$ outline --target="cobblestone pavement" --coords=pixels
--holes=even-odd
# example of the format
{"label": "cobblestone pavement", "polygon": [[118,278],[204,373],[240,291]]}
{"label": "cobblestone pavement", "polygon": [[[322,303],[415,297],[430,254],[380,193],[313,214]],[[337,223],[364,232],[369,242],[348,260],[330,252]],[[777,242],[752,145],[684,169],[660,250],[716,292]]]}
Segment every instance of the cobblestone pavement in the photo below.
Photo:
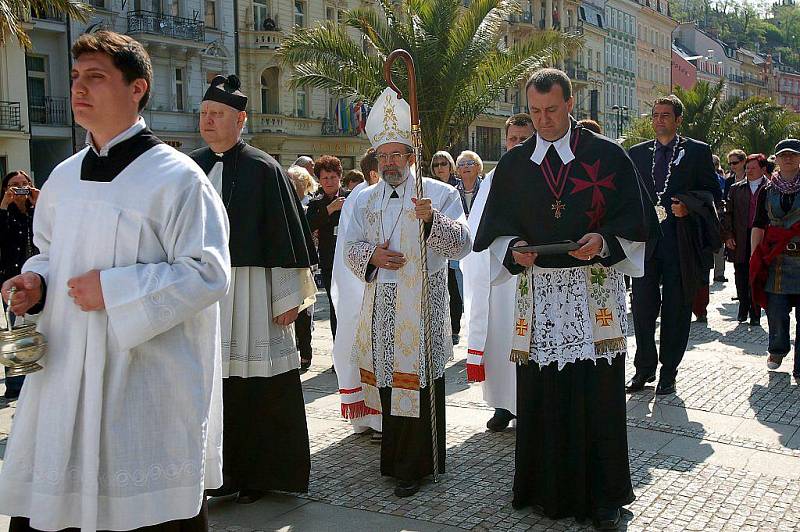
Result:
{"label": "cobblestone pavement", "polygon": [[[713,285],[708,324],[693,323],[688,351],[679,370],[676,395],[655,398],[652,388],[628,397],[628,424],[631,470],[637,499],[625,512],[623,529],[634,531],[791,531],[800,529],[800,387],[791,376],[792,358],[788,356],[779,371],[768,372],[765,364],[767,335],[765,329],[737,324],[732,274],[729,270],[730,283]],[[312,480],[308,495],[272,494],[247,508],[219,498],[210,503],[211,529],[215,531],[320,530],[591,530],[590,524],[568,519],[553,521],[528,511],[514,511],[510,505],[513,474],[515,437],[513,428],[498,434],[486,432],[484,424],[491,415],[478,385],[466,385],[464,365],[466,354],[463,343],[457,347],[455,359],[446,372],[447,412],[447,470],[436,485],[429,481],[416,496],[404,500],[393,497],[393,481],[379,477],[379,446],[369,442],[369,436],[353,434],[348,423],[340,418],[335,376],[330,370],[330,335],[323,293],[314,334],[315,359],[311,369],[303,377],[312,454]],[[0,454],[14,405],[0,405]],[[628,376],[633,375],[632,356],[628,358]],[[630,352],[636,349],[631,335]]]}

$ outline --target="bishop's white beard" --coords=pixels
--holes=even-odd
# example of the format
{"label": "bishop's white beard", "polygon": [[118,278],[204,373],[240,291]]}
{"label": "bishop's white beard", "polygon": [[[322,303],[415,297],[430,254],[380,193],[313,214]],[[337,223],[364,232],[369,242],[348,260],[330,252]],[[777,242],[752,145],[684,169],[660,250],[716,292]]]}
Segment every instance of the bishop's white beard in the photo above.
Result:
{"label": "bishop's white beard", "polygon": [[406,163],[400,169],[381,170],[380,173],[381,178],[393,187],[397,187],[407,180],[410,175],[410,165]]}

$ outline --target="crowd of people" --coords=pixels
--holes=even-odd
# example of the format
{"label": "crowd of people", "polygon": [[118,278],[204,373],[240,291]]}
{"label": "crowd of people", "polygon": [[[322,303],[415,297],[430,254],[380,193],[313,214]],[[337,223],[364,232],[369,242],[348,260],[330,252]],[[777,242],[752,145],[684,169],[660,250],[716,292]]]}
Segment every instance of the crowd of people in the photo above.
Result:
{"label": "crowd of people", "polygon": [[[235,76],[215,76],[202,99],[199,130],[207,146],[185,156],[158,140],[140,115],[150,95],[153,65],[141,44],[127,36],[100,31],[82,35],[72,47],[72,104],[75,120],[87,130],[86,148],[57,166],[40,192],[24,172],[11,172],[2,182],[0,247],[2,294],[14,316],[35,319],[50,345],[43,370],[26,376],[0,476],[0,512],[11,515],[10,532],[45,530],[208,530],[207,497],[231,496],[239,504],[253,503],[272,490],[306,492],[313,473],[300,373],[311,366],[316,270],[328,301],[342,416],[381,445],[379,473],[396,479],[395,496],[413,497],[427,476],[446,471],[445,368],[467,323],[466,379],[482,383],[485,401],[495,410],[486,427],[499,432],[516,423],[516,450],[512,505],[556,518],[590,519],[597,530],[617,529],[622,508],[634,501],[627,447],[626,396],[657,380],[655,394],[676,394],[678,369],[687,347],[692,314],[706,320],[710,279],[724,283],[724,257],[734,265],[740,321],[757,327],[764,307],[769,327],[768,368],[777,370],[791,349],[789,317],[800,305],[800,140],[786,139],[769,155],[730,151],[726,176],[706,143],[679,134],[684,105],[674,94],[657,99],[651,108],[655,137],[627,149],[603,135],[596,121],[572,119],[573,87],[565,72],[548,67],[535,72],[525,86],[529,113],[510,116],[505,125],[506,153],[487,174],[479,153],[435,151],[428,167],[413,150],[410,105],[388,87],[376,100],[365,126],[371,145],[356,170],[346,171],[336,156],[300,157],[285,171],[274,158],[242,140],[248,99]],[[636,344],[634,377],[625,385],[629,291]],[[21,384],[6,378],[6,398],[15,398]],[[796,340],[794,377],[800,377]]]}

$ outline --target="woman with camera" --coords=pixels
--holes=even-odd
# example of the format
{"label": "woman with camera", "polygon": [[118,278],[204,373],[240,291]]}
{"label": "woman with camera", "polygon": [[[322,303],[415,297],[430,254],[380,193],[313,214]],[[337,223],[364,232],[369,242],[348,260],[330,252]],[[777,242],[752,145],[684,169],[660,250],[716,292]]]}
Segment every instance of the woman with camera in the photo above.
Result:
{"label": "woman with camera", "polygon": [[[3,178],[0,193],[0,257],[0,284],[10,278],[19,274],[22,266],[27,259],[38,252],[32,241],[34,209],[40,191],[35,188],[31,179],[24,171],[15,171],[8,174]],[[24,380],[24,376],[10,377],[6,376],[4,397],[9,400],[17,399]]]}

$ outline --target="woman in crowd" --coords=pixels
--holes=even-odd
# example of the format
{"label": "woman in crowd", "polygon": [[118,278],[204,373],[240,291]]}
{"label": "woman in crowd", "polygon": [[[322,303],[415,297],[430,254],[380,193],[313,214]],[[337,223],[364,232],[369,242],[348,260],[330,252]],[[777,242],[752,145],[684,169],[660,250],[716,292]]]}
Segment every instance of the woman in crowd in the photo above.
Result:
{"label": "woman in crowd", "polygon": [[[308,370],[311,364],[312,356],[311,340],[313,327],[313,318],[314,306],[312,305],[299,313],[298,317],[295,321],[295,335],[296,343],[301,359],[301,371]],[[311,175],[304,167],[293,165],[286,171],[304,208],[307,209],[308,204],[318,189],[319,185]]]}
{"label": "woman in crowd", "polygon": [[[32,227],[35,205],[40,191],[35,188],[32,179],[23,171],[15,171],[6,175],[2,181],[0,208],[0,284],[17,275],[21,272],[21,268],[27,259],[38,252],[33,243],[33,234]],[[6,390],[4,395],[6,399],[12,400],[17,398],[23,383],[24,376],[8,377],[6,372],[5,384]]]}
{"label": "woman in crowd", "polygon": [[433,156],[431,160],[431,172],[433,176],[441,181],[449,184],[453,186],[457,186],[459,180],[456,174],[456,165],[451,155],[446,151],[438,151]]}

